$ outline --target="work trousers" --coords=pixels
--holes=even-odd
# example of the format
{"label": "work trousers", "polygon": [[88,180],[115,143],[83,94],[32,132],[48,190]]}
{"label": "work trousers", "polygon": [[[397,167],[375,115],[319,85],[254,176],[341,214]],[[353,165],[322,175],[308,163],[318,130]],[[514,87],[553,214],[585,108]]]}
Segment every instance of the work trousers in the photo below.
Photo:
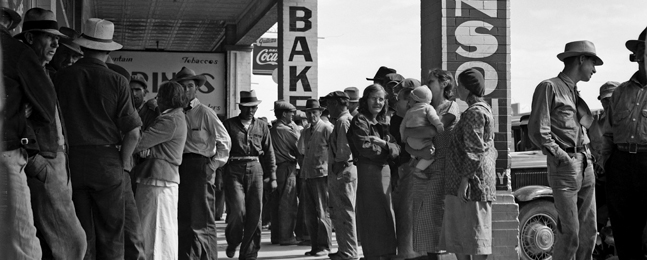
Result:
{"label": "work trousers", "polygon": [[646,259],[642,241],[644,227],[647,221],[647,203],[645,199],[647,196],[647,153],[643,152],[633,154],[617,150],[614,150],[606,163],[605,168],[607,179],[606,183],[607,199],[615,244],[619,258],[623,260]]}
{"label": "work trousers", "polygon": [[86,233],[87,243],[87,248],[85,259],[124,259],[124,226],[125,220],[124,175],[120,152],[114,147],[90,146],[72,146],[69,150],[70,169],[73,192],[73,201],[77,216]]}
{"label": "work trousers", "polygon": [[179,190],[178,219],[179,255],[178,259],[183,260],[203,259],[208,260],[218,259],[215,213],[215,171],[209,167],[210,158],[199,156],[195,154],[184,154],[182,163],[179,168],[180,179]]}
{"label": "work trousers", "polygon": [[258,161],[251,161],[249,162],[229,162],[225,167],[225,173],[224,180],[226,205],[228,210],[227,221],[225,232],[228,247],[234,248],[240,245],[239,259],[256,259],[260,249],[261,231],[261,216],[263,189],[263,171],[262,167]]}
{"label": "work trousers", "polygon": [[330,250],[332,245],[332,225],[328,209],[329,199],[328,191],[327,176],[311,178],[305,178],[304,197],[304,214],[306,226],[310,235],[312,251]]}
{"label": "work trousers", "polygon": [[125,248],[124,257],[125,260],[146,260],[145,254],[144,237],[141,219],[138,208],[135,201],[133,190],[131,189],[132,185],[135,181],[131,180],[131,175],[124,171],[124,200],[125,204],[124,241]]}
{"label": "work trousers", "polygon": [[0,153],[0,190],[4,193],[0,202],[0,256],[5,259],[28,260],[40,260],[42,256],[39,240],[36,235],[36,230],[34,223],[30,192],[24,170],[27,163],[27,154],[25,150],[21,148]]}
{"label": "work trousers", "polygon": [[295,241],[294,231],[295,229],[298,206],[297,202],[296,177],[296,162],[283,162],[278,164],[277,165],[276,175],[277,177],[277,189],[272,193],[271,216],[271,221],[272,225],[271,230],[271,241],[273,244],[280,243],[287,243]]}
{"label": "work trousers", "polygon": [[[337,253],[344,259],[354,259],[358,258],[358,247],[355,210],[357,185],[357,171],[355,165],[351,165],[342,170],[338,173],[329,174],[328,178],[328,182],[330,205],[332,223],[335,228],[336,238],[338,249]],[[328,169],[332,169],[331,165]]]}
{"label": "work trousers", "polygon": [[47,158],[37,155],[29,162],[25,169],[28,176],[40,176],[27,178],[31,194],[31,204],[34,215],[34,221],[40,241],[43,259],[83,259],[87,248],[86,234],[76,215],[74,205],[72,201],[72,187],[68,173],[66,154],[58,151],[55,158]]}
{"label": "work trousers", "polygon": [[548,180],[553,192],[554,203],[558,214],[557,227],[557,237],[553,253],[553,259],[563,259],[590,260],[595,244],[597,233],[595,199],[595,178],[591,158],[583,153],[569,154],[570,158],[568,162],[561,162],[552,155],[548,155]]}

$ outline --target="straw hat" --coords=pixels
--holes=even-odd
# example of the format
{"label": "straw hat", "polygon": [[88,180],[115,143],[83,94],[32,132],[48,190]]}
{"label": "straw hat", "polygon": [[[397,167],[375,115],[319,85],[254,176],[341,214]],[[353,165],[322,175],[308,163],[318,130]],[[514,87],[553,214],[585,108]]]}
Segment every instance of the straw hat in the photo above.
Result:
{"label": "straw hat", "polygon": [[74,43],[86,48],[95,50],[110,51],[120,50],[123,46],[121,44],[117,43],[112,40],[114,32],[114,24],[109,21],[97,18],[89,18],[85,23],[83,32],[80,37],[74,40]]}

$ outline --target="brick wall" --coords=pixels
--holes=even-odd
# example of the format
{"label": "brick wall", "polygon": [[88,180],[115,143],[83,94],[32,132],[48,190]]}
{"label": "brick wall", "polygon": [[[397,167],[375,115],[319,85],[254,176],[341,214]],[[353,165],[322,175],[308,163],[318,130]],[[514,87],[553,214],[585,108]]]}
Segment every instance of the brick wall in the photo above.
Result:
{"label": "brick wall", "polygon": [[421,0],[421,72],[423,80],[429,69],[439,68],[451,71],[455,76],[467,68],[474,67],[483,72],[486,82],[486,99],[492,107],[495,121],[495,146],[499,154],[496,165],[497,177],[497,201],[493,205],[493,254],[490,259],[518,259],[516,248],[518,243],[518,207],[511,193],[509,148],[511,144],[510,93],[510,0],[491,0],[477,1],[445,0],[435,1]]}

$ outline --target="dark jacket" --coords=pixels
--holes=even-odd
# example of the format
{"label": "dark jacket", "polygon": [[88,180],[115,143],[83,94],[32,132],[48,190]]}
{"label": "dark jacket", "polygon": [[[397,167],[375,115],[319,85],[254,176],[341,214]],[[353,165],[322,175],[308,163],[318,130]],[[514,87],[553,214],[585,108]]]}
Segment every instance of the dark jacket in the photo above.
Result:
{"label": "dark jacket", "polygon": [[[19,41],[13,38],[5,28],[0,28],[3,62],[3,76],[6,98],[4,114],[5,122],[3,140],[6,149],[16,149],[20,147],[20,138],[27,138],[32,140],[26,147],[31,153],[40,150],[40,154],[47,157],[55,157],[58,148],[56,126],[55,122],[56,96],[53,85],[33,50]],[[34,109],[28,121],[25,117],[23,105],[29,102]],[[35,144],[33,139],[38,140]]]}

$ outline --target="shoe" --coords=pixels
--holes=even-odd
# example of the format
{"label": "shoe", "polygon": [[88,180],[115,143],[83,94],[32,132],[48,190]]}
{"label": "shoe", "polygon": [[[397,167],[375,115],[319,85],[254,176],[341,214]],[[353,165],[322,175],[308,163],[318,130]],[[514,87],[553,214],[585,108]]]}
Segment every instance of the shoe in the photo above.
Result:
{"label": "shoe", "polygon": [[325,249],[317,251],[314,251],[314,250],[306,252],[305,255],[308,256],[326,256],[328,255],[330,251]]}
{"label": "shoe", "polygon": [[340,252],[335,252],[337,253],[329,254],[328,257],[332,260],[357,260],[360,259],[356,257],[352,257],[344,256],[345,255],[338,253]]}
{"label": "shoe", "polygon": [[228,245],[226,249],[226,256],[229,258],[233,258],[236,252],[236,246],[232,246],[234,247]]}

